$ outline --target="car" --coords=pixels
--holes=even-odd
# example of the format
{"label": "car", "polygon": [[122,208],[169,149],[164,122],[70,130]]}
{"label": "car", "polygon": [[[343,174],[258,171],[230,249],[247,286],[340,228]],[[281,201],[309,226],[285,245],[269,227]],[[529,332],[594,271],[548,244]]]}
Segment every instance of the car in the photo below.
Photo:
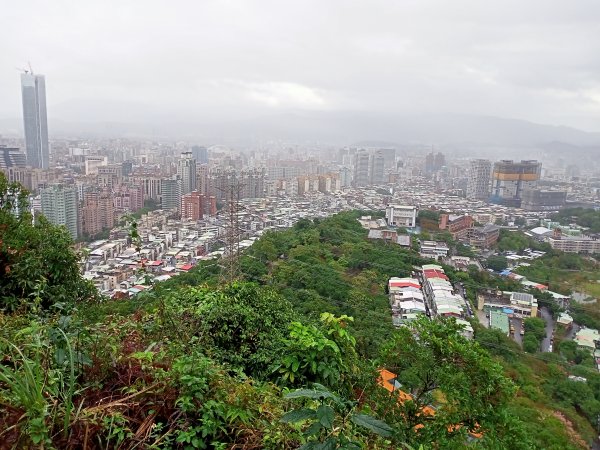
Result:
{"label": "car", "polygon": [[520,334],[522,337],[525,333],[525,330],[523,329],[520,330]]}

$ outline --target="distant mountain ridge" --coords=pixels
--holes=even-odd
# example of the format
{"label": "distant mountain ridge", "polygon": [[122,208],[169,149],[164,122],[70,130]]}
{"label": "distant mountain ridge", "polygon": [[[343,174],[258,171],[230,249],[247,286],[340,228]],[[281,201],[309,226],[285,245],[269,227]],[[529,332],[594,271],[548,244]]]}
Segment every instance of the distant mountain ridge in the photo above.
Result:
{"label": "distant mountain ridge", "polygon": [[[158,120],[154,119],[145,123],[108,122],[69,122],[50,117],[49,122],[50,134],[55,137],[70,137],[79,136],[202,139],[212,140],[229,139],[248,141],[276,139],[300,142],[305,141],[347,145],[359,142],[378,142],[404,144],[479,146],[489,147],[498,146],[535,147],[554,152],[564,150],[565,146],[586,147],[592,152],[600,151],[600,133],[583,131],[572,127],[539,124],[517,119],[458,114],[440,114],[398,115],[374,113],[332,112],[291,112],[236,120],[200,119],[196,121]],[[16,119],[0,119],[0,134],[22,134],[22,122]]]}

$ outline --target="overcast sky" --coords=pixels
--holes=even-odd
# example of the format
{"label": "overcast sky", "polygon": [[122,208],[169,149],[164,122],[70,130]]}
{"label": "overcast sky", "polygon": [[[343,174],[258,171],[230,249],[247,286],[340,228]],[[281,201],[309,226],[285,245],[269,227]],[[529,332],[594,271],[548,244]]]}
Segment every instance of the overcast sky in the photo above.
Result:
{"label": "overcast sky", "polygon": [[46,75],[49,118],[82,121],[110,120],[138,122],[161,119],[239,118],[300,110],[314,111],[451,112],[518,118],[543,123],[568,125],[600,132],[600,0],[481,0],[395,1],[391,0],[213,1],[143,0],[3,1],[0,10],[0,118],[21,118],[19,71],[30,60],[34,71]]}

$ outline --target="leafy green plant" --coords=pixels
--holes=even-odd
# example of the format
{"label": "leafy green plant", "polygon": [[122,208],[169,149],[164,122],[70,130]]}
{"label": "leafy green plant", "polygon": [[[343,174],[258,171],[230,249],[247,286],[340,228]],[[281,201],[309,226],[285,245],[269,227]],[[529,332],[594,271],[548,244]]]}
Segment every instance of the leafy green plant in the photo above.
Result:
{"label": "leafy green plant", "polygon": [[286,347],[281,363],[278,369],[283,379],[297,385],[309,382],[316,382],[332,386],[338,386],[343,383],[344,379],[353,369],[354,359],[356,355],[355,348],[356,341],[346,328],[348,323],[353,321],[353,318],[346,316],[336,317],[329,313],[322,313],[321,318],[321,327],[294,322],[290,326],[290,337],[285,341]]}
{"label": "leafy green plant", "polygon": [[285,399],[308,399],[310,403],[302,408],[292,410],[283,415],[280,420],[285,423],[296,424],[305,422],[304,435],[307,441],[299,449],[304,450],[327,450],[331,449],[350,450],[360,450],[364,441],[362,435],[357,431],[357,427],[363,428],[380,437],[388,438],[393,435],[393,429],[384,422],[368,414],[356,413],[357,402],[345,400],[332,393],[321,384],[315,383],[312,389],[299,389],[285,395]]}

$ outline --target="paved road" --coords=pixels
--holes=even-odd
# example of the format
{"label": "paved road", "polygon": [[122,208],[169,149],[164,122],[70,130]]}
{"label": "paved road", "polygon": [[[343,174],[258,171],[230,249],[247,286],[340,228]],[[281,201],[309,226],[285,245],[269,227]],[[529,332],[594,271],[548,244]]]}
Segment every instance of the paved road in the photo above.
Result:
{"label": "paved road", "polygon": [[573,340],[577,332],[579,331],[580,327],[580,326],[574,323],[573,323],[571,327],[568,331],[565,336],[565,340]]}
{"label": "paved road", "polygon": [[542,319],[546,322],[546,336],[543,340],[541,346],[541,352],[549,352],[550,350],[551,340],[553,336],[554,328],[555,324],[551,314],[547,308],[543,307],[540,310],[540,315]]}
{"label": "paved road", "polygon": [[461,283],[456,283],[455,285],[454,283],[454,288],[459,295],[461,295],[465,302],[467,309],[467,313],[469,317],[473,317],[475,314],[471,307],[469,300],[467,298],[466,289],[465,289],[463,284]]}
{"label": "paved road", "polygon": [[510,323],[513,324],[515,330],[513,334],[512,333],[513,340],[519,344],[521,347],[522,345],[522,337],[520,333],[523,326],[523,324],[522,319],[516,318],[512,318],[514,319],[510,319]]}
{"label": "paved road", "polygon": [[487,328],[489,328],[489,318],[486,317],[486,313],[483,311],[477,310],[476,313],[476,315],[481,325],[482,325]]}

